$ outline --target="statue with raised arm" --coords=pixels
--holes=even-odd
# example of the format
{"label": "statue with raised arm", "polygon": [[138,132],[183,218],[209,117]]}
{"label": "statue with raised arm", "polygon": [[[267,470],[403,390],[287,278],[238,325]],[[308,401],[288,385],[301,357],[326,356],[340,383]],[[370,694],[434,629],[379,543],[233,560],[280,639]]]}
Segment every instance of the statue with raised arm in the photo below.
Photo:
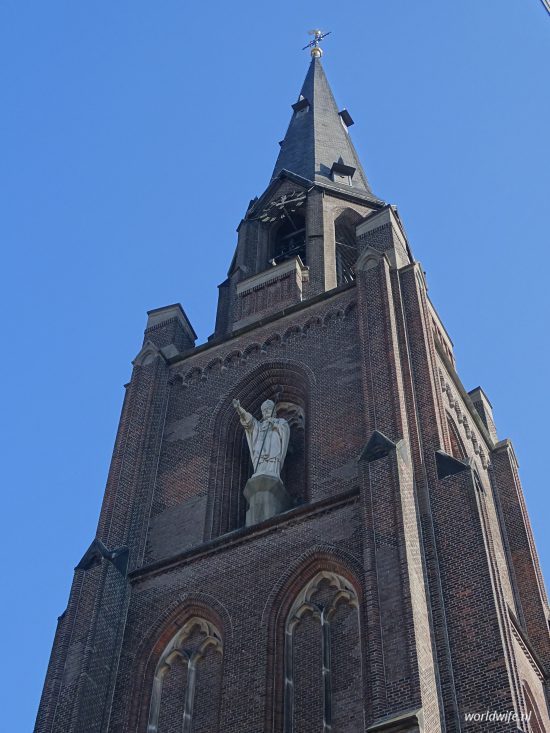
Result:
{"label": "statue with raised arm", "polygon": [[271,400],[265,400],[261,406],[262,419],[258,420],[241,406],[238,399],[233,399],[233,405],[239,415],[241,424],[244,428],[253,467],[253,474],[245,486],[244,493],[249,505],[246,517],[247,526],[264,520],[289,508],[292,503],[281,479],[280,474],[286,456],[290,434],[290,426],[286,420],[275,416],[275,403]]}
{"label": "statue with raised arm", "polygon": [[275,417],[275,403],[271,400],[265,400],[261,406],[262,419],[258,420],[241,407],[239,400],[233,400],[233,405],[239,414],[240,421],[245,430],[247,441],[254,470],[253,476],[262,475],[267,475],[280,478],[280,474],[285,458],[289,442],[290,428],[287,420]]}

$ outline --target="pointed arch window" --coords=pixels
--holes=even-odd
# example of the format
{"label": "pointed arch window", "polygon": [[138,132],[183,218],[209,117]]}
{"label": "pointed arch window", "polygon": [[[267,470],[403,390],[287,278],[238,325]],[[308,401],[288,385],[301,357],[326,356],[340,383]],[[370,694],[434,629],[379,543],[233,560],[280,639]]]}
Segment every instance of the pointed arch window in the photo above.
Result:
{"label": "pointed arch window", "polygon": [[358,597],[354,587],[346,578],[333,572],[321,571],[312,578],[297,596],[290,609],[286,619],[284,640],[284,712],[283,733],[296,733],[300,731],[314,729],[325,732],[351,729],[362,724],[362,672]]}
{"label": "pointed arch window", "polygon": [[202,618],[192,616],[170,641],[162,654],[155,670],[147,730],[147,733],[206,733],[217,729],[221,686],[222,639],[219,631],[214,625]]}

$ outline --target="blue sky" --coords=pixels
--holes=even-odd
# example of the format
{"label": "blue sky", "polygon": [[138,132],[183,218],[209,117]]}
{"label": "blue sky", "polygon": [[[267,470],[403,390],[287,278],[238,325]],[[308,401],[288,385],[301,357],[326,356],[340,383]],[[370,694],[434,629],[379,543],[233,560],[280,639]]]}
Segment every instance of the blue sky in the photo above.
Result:
{"label": "blue sky", "polygon": [[0,3],[0,163],[0,240],[3,249],[2,310],[4,314],[2,456],[4,487],[3,556],[4,560],[3,645],[2,690],[11,704],[2,706],[5,731],[31,731],[58,616],[65,608],[74,567],[93,538],[130,363],[140,347],[147,309],[181,301],[202,342],[212,331],[218,283],[224,279],[236,240],[235,229],[250,199],[265,188],[308,64],[306,31],[316,25],[333,33],[325,42],[324,66],[340,106],[348,107],[356,123],[351,133],[376,195],[399,206],[414,253],[426,269],[430,294],[455,344],[459,372],[468,390],[481,383],[493,403],[499,436],[513,438],[544,571],[549,578],[547,435],[550,290],[547,271],[550,158],[548,72],[550,17],[539,0],[461,0],[460,4],[433,0],[338,3],[253,2],[193,4],[175,1],[99,0],[95,2],[4,0]]}

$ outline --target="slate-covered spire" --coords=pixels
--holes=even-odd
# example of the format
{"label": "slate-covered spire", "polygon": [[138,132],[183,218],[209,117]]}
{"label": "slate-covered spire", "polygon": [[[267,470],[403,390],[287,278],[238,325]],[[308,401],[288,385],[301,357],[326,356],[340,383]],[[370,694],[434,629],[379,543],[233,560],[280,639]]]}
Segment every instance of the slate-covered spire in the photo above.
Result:
{"label": "slate-covered spire", "polygon": [[351,188],[373,195],[348,132],[348,127],[354,122],[345,110],[340,114],[319,57],[313,56],[298,101],[292,106],[294,111],[281,148],[273,173],[273,179],[283,170],[287,170],[311,181],[333,185],[351,174]]}

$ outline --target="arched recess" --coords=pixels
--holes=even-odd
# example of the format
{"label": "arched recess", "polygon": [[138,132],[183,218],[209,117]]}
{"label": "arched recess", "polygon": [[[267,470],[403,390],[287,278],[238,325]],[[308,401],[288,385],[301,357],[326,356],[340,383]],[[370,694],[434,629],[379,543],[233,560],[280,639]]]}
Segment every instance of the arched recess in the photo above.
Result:
{"label": "arched recess", "polygon": [[447,413],[447,421],[451,446],[452,456],[460,460],[465,459],[467,456],[465,448],[453,418]]}
{"label": "arched recess", "polygon": [[308,410],[311,378],[304,368],[291,361],[279,361],[261,365],[247,375],[226,397],[212,419],[213,444],[209,485],[206,537],[212,538],[244,526],[247,506],[242,492],[253,471],[245,435],[237,413],[232,404],[233,399],[239,399],[243,407],[257,418],[261,415],[260,407],[265,400],[274,398],[277,386],[281,388],[275,415],[288,420],[291,428],[289,445],[281,476],[295,506],[308,500],[307,473],[307,432]]}
{"label": "arched recess", "polygon": [[318,557],[312,559],[292,580],[273,602],[276,612],[270,622],[269,636],[271,679],[268,685],[268,705],[266,729],[277,733],[318,733],[322,730],[342,733],[363,730],[364,704],[362,637],[360,614],[360,586],[354,574],[333,558]]}
{"label": "arched recess", "polygon": [[[167,658],[181,646],[189,657],[203,646],[201,659],[195,656],[195,683],[193,720],[198,731],[217,730],[215,726],[220,711],[223,654],[227,635],[231,636],[231,621],[224,607],[211,595],[189,595],[184,593],[163,609],[151,625],[135,631],[140,642],[134,655],[130,692],[127,696],[126,719],[126,730],[138,733],[153,733],[155,724],[160,733],[167,728],[166,719],[178,721],[182,726],[176,729],[178,733],[182,733],[184,707],[187,694],[188,668],[182,653]],[[161,686],[159,718],[156,722],[153,708],[158,704],[159,688]],[[204,715],[205,696],[213,701],[208,714]],[[209,635],[217,643],[204,643]],[[162,669],[166,662],[171,666],[171,670]],[[167,709],[163,709],[163,693]],[[160,686],[159,677],[163,678]]]}
{"label": "arched recess", "polygon": [[529,685],[524,680],[522,687],[526,713],[528,717],[528,726],[529,733],[547,733],[540,712]]}
{"label": "arched recess", "polygon": [[221,692],[223,646],[221,633],[216,625],[200,616],[191,616],[173,636],[163,650],[154,671],[146,733],[207,733],[218,729]]}
{"label": "arched recess", "polygon": [[351,282],[355,280],[355,266],[358,256],[358,249],[356,235],[355,231],[358,224],[362,219],[361,215],[357,212],[351,209],[347,208],[335,218],[334,222],[335,242],[335,253],[337,285],[342,285]]}

